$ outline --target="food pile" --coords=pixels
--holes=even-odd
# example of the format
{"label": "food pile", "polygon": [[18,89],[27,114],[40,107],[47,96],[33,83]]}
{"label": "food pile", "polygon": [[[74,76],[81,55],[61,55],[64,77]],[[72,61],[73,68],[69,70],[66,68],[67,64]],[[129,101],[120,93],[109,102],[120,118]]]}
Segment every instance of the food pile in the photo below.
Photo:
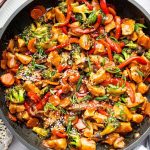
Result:
{"label": "food pile", "polygon": [[[139,126],[146,116],[150,116],[150,104],[145,96],[149,89],[150,75],[150,37],[143,31],[146,27],[142,19],[137,22],[133,19],[120,17],[116,12],[115,5],[107,4],[105,0],[68,0],[59,2],[58,6],[48,9],[41,5],[36,6],[31,10],[30,15],[33,20],[32,24],[25,28],[23,32],[8,41],[7,47],[3,52],[1,62],[1,66],[3,73],[0,78],[2,83],[6,88],[5,92],[6,96],[6,102],[9,109],[8,117],[13,121],[21,124],[25,124],[27,128],[30,128],[42,138],[42,144],[46,147],[58,150],[64,150],[68,147],[71,150],[95,150],[98,143],[109,145],[116,149],[125,147],[126,135],[134,131],[134,126]],[[141,133],[135,132],[135,138],[139,137]]]}

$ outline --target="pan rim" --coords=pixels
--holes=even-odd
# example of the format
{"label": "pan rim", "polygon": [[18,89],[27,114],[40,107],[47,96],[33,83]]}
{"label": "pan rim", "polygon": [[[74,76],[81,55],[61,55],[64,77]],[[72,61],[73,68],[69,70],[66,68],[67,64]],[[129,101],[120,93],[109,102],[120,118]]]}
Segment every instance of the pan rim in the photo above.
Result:
{"label": "pan rim", "polygon": [[[0,108],[0,115],[3,120],[5,124],[8,128],[19,141],[29,149],[32,150],[38,150],[38,148],[36,148],[25,140],[22,136],[19,135],[9,123],[2,111]],[[17,9],[16,10],[9,18],[6,22],[3,28],[1,29],[0,30],[0,39],[2,38],[3,34],[8,26],[17,14],[24,8],[29,4],[35,0],[29,0],[24,3]],[[140,137],[128,146],[123,150],[130,150],[141,144],[141,142],[143,142],[146,137],[150,134],[150,126]],[[150,14],[139,4],[134,0],[128,0],[128,1],[140,10],[146,17],[150,22]]]}

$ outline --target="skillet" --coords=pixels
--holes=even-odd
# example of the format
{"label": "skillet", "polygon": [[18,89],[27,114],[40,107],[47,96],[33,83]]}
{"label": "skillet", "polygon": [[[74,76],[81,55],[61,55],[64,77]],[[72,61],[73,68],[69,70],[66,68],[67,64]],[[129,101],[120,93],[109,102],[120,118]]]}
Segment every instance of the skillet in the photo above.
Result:
{"label": "skillet", "polygon": [[[13,36],[22,32],[24,28],[32,22],[32,20],[29,13],[32,8],[37,5],[40,4],[44,5],[47,8],[54,6],[56,6],[58,2],[57,0],[41,0],[43,1],[38,0],[34,1],[32,0],[28,0],[28,1],[18,8],[16,11],[9,19],[6,23],[4,28],[0,31],[0,50],[4,49],[5,45],[4,43],[8,42],[9,39],[13,37]],[[7,115],[8,109],[6,106],[5,102],[4,87],[0,85],[0,117],[4,120],[6,125],[11,131],[28,149],[33,150],[45,150],[45,149],[41,144],[41,139],[29,129],[28,129],[23,125],[22,125],[15,123],[8,119]],[[149,32],[150,26],[150,15],[140,6],[133,0],[108,0],[108,3],[110,3],[116,6],[118,14],[123,17],[128,17],[137,20],[140,18],[144,18],[145,20],[145,24],[148,28],[145,32],[150,35],[150,29]],[[140,133],[141,136],[137,139],[134,139],[134,132],[131,132],[133,133],[127,135],[126,145],[125,150],[130,150],[139,145],[150,133],[150,119],[146,118],[144,122],[139,126],[135,127],[135,131]],[[96,150],[103,150],[108,149],[105,145],[98,145]],[[150,92],[148,92],[147,96],[150,101]],[[0,56],[3,53],[1,52]],[[2,72],[0,69],[0,73]]]}

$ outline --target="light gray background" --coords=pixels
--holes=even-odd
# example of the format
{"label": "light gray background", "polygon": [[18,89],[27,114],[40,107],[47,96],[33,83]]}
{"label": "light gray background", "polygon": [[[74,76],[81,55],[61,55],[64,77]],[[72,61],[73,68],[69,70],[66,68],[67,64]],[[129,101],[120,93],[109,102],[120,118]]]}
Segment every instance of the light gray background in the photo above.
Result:
{"label": "light gray background", "polygon": [[[1,20],[0,21],[0,28],[2,28],[7,20],[7,18],[9,18],[12,13],[21,5],[28,0],[7,0],[3,7],[0,10],[0,16]],[[12,144],[10,146],[9,150],[28,150],[25,146],[20,143],[16,138],[14,138]],[[150,13],[150,0],[134,0],[136,1],[143,7],[147,10],[148,13]],[[142,150],[144,150],[144,147],[139,148]]]}

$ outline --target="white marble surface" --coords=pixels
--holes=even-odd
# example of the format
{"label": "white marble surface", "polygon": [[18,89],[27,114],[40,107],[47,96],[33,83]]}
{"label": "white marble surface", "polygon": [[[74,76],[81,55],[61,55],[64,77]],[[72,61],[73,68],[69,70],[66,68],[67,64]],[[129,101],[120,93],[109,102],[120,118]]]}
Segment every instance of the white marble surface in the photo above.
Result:
{"label": "white marble surface", "polygon": [[[4,16],[3,17],[3,21],[1,18],[0,23],[0,28],[2,28],[7,19],[10,15],[12,13],[13,13],[16,8],[28,0],[7,0],[7,1],[4,5],[0,10],[0,15]],[[10,147],[9,146],[9,150],[28,150],[25,146],[20,143],[15,137]],[[134,0],[136,1],[148,11],[146,12],[149,12],[150,14],[150,0]],[[143,146],[142,148],[141,146],[141,150],[144,150]],[[8,13],[5,13],[6,10],[8,10]],[[7,9],[8,7],[9,5],[9,10]],[[11,4],[16,4],[14,5]]]}

